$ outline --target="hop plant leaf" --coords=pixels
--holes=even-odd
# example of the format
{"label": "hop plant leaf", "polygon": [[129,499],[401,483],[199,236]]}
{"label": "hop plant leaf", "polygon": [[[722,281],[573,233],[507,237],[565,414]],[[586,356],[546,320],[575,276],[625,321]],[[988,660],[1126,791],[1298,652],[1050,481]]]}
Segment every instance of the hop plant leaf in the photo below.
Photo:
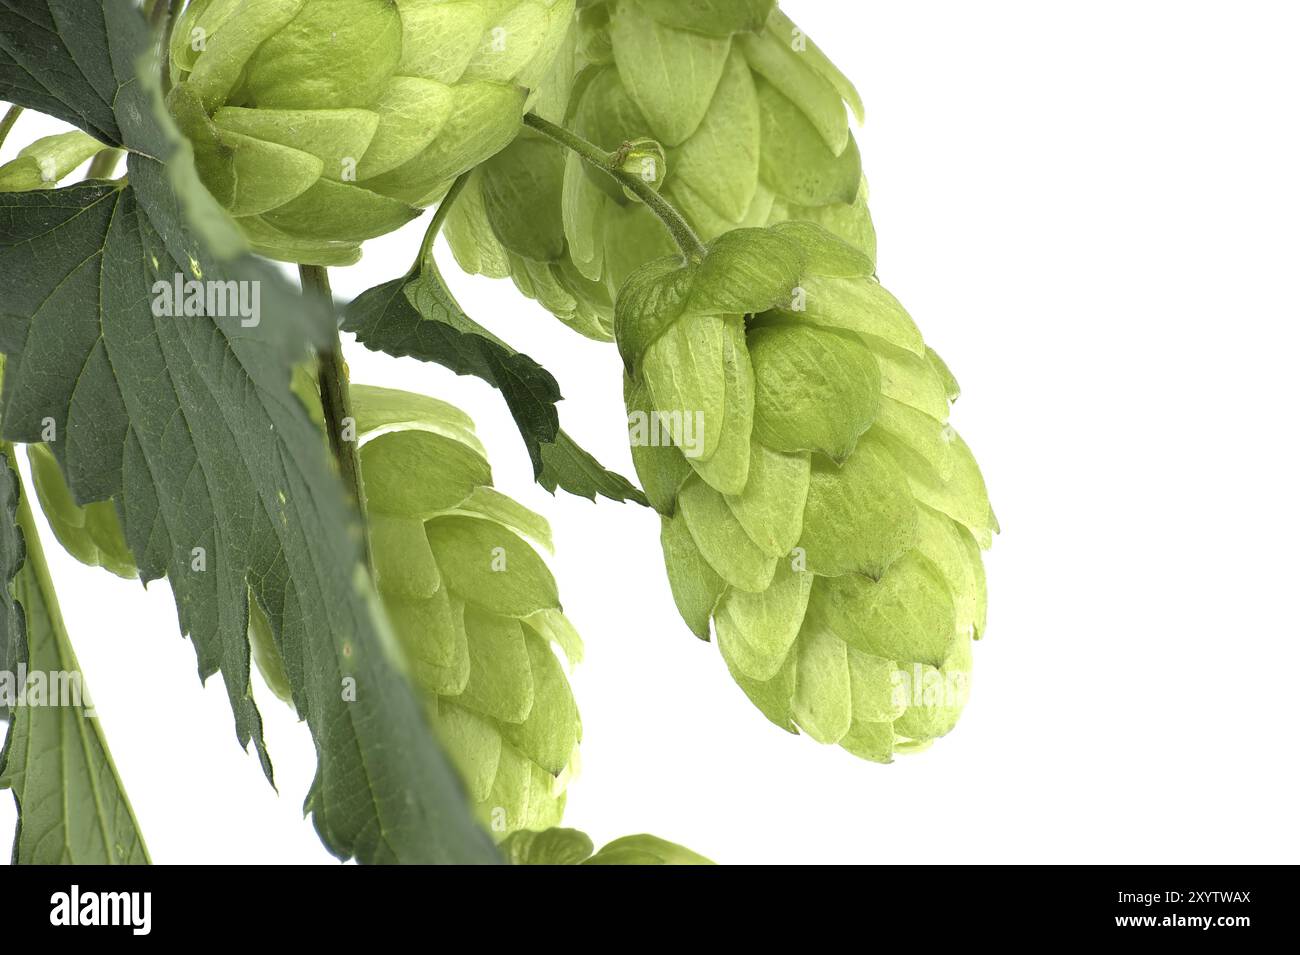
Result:
{"label": "hop plant leaf", "polygon": [[[770,0],[699,4],[637,0],[598,0],[585,7],[547,77],[534,111],[612,152],[644,139],[654,140],[663,162],[626,170],[653,182],[706,241],[735,228],[798,220],[818,222],[874,258],[875,243],[857,146],[850,132],[845,104],[861,118],[861,103],[851,85],[831,62]],[[447,231],[459,264],[468,271],[513,279],[518,287],[583,335],[610,339],[613,297],[630,274],[646,262],[673,252],[672,240],[652,213],[603,173],[528,130],[481,168],[449,219]],[[525,215],[491,200],[515,192],[527,195]],[[530,222],[528,239],[522,242],[515,224],[522,218]]]}
{"label": "hop plant leaf", "polygon": [[625,392],[634,462],[652,503],[662,515],[662,540],[669,580],[681,613],[695,634],[707,639],[711,626],[733,677],[765,715],[778,725],[878,762],[949,732],[966,699],[973,641],[985,626],[985,587],[981,556],[997,527],[975,459],[947,420],[956,385],[900,304],[877,283],[870,257],[815,224],[791,221],[762,230],[736,229],[713,241],[699,263],[671,257],[648,264],[627,281],[616,303],[615,334],[627,368]]}
{"label": "hop plant leaf", "polygon": [[[493,844],[473,821],[449,761],[426,732],[423,711],[390,659],[372,591],[358,565],[343,490],[330,472],[319,435],[288,395],[289,370],[308,340],[317,341],[323,316],[303,306],[276,274],[247,255],[237,233],[198,182],[188,148],[166,119],[149,57],[150,38],[138,7],[117,0],[71,5],[33,0],[0,15],[0,98],[74,124],[107,146],[127,151],[127,180],[0,194],[7,228],[0,237],[0,294],[5,300],[0,347],[6,354],[4,437],[29,444],[56,437],[55,452],[75,501],[115,500],[143,581],[168,576],[183,632],[193,639],[202,676],[221,673],[242,745],[254,744],[269,776],[259,714],[248,690],[248,590],[268,612],[277,644],[290,649],[286,663],[296,705],[311,728],[319,768],[305,805],[327,849],[363,861],[498,861]],[[223,315],[161,318],[150,306],[152,284],[178,276],[261,287],[263,304],[277,319],[249,329]],[[348,702],[339,691],[349,681],[369,689]]]}
{"label": "hop plant leaf", "polygon": [[395,230],[443,195],[455,177],[505,146],[513,138],[530,94],[548,67],[573,15],[574,0],[469,0],[433,4],[426,0],[193,0],[173,30],[170,55],[174,85],[168,107],[194,145],[197,168],[206,186],[236,219],[255,250],[274,259],[323,265],[347,264],[359,258],[361,241]]}

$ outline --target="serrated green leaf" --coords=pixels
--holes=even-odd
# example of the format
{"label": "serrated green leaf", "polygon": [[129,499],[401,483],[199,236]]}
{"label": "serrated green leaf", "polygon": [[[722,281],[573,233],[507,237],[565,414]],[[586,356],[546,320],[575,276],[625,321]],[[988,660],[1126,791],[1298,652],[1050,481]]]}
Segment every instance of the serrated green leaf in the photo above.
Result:
{"label": "serrated green leaf", "polygon": [[[14,864],[142,864],[150,862],[145,843],[109,751],[100,719],[95,715],[87,687],[64,626],[32,518],[13,464],[11,448],[4,444],[0,459],[0,678],[0,716],[10,723],[0,761],[0,788],[11,789],[19,815],[12,856]],[[18,673],[26,674],[26,683],[18,685]]]}
{"label": "serrated green leaf", "polygon": [[645,496],[632,482],[620,475],[603,467],[596,459],[562,429],[552,443],[542,445],[540,451],[543,464],[538,480],[545,489],[553,493],[559,487],[576,496],[594,500],[598,495],[614,501],[626,501],[648,506]]}
{"label": "serrated green leaf", "polygon": [[[0,98],[44,110],[83,127],[107,144],[128,148],[129,185],[100,183],[1,197],[0,294],[17,327],[4,385],[4,434],[29,443],[39,439],[42,419],[53,418],[59,438],[54,447],[76,501],[120,500],[127,538],[144,581],[167,575],[174,590],[182,629],[194,642],[203,676],[221,670],[242,742],[260,741],[260,719],[250,693],[247,596],[250,585],[272,625],[298,709],[312,730],[320,766],[306,805],[326,846],[337,855],[369,861],[497,861],[490,840],[472,821],[451,767],[426,729],[425,717],[397,667],[358,553],[346,499],[328,464],[320,435],[288,388],[307,328],[322,328],[275,272],[240,252],[236,230],[198,183],[186,148],[165,119],[155,79],[134,72],[152,44],[138,8],[113,0],[77,5],[34,0],[18,14],[0,14]],[[178,274],[212,281],[259,282],[264,313],[277,319],[242,328],[237,317],[158,318],[151,313],[152,283]],[[341,691],[346,677],[366,688],[349,703]],[[206,556],[201,572],[192,555],[198,546]]]}
{"label": "serrated green leaf", "polygon": [[397,357],[411,357],[443,365],[459,375],[472,374],[500,390],[527,446],[537,480],[550,491],[558,487],[589,498],[598,493],[615,500],[644,501],[629,481],[603,468],[560,430],[555,403],[562,398],[557,381],[530,357],[517,352],[468,317],[458,306],[431,262],[416,277],[406,276],[371,288],[352,301],[344,310],[343,329],[354,333],[361,345]]}

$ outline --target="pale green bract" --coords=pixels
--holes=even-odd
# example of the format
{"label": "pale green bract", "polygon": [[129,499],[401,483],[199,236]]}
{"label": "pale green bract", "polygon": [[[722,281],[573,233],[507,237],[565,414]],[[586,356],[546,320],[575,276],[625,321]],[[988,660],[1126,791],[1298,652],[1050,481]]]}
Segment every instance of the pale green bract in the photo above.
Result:
{"label": "pale green bract", "polygon": [[105,148],[100,142],[78,129],[38,139],[20,150],[15,158],[0,166],[0,192],[13,192],[56,187],[60,181],[84,162]]}
{"label": "pale green bract", "polygon": [[454,178],[508,144],[517,131],[531,91],[545,74],[573,16],[574,0],[192,0],[174,27],[170,51],[173,86],[167,105],[194,146],[197,168],[206,186],[235,218],[254,250],[273,259],[321,265],[351,264],[359,258],[361,242],[398,228],[444,194]]}
{"label": "pale green bract", "polygon": [[[610,151],[649,136],[663,148],[635,151],[623,169],[654,183],[705,241],[735,228],[798,220],[818,222],[874,258],[875,242],[858,149],[850,130],[846,106],[860,118],[863,106],[850,83],[818,48],[769,0],[743,0],[703,4],[686,0],[600,0],[582,7],[578,22],[545,81],[533,111]],[[613,299],[625,279],[642,264],[674,251],[671,238],[654,214],[605,174],[527,129],[513,144],[480,167],[450,215],[446,231],[459,264],[468,271],[513,279],[518,287],[584,336],[610,339]]]}
{"label": "pale green bract", "polygon": [[[492,488],[491,470],[470,418],[453,406],[424,395],[354,384],[351,391],[364,482],[377,589],[415,685],[438,737],[463,779],[479,819],[498,839],[521,829],[542,829],[561,821],[566,784],[576,768],[581,722],[563,665],[551,648],[558,645],[572,665],[581,657],[581,640],[561,609],[555,581],[536,548],[553,549],[547,520]],[[49,450],[37,445],[29,450],[38,498],[60,542],[75,558],[132,577],[136,572],[110,501],[80,507],[74,503]],[[251,652],[270,689],[291,703],[289,684],[264,613],[250,600]],[[313,381],[300,373],[294,387],[315,420],[323,420]]]}
{"label": "pale green bract", "polygon": [[977,464],[947,418],[957,385],[901,305],[875,281],[872,258],[811,222],[789,222],[768,228],[734,230],[715,240],[698,262],[673,256],[648,264],[629,279],[618,297],[614,328],[626,368],[626,400],[633,457],[647,495],[662,517],[662,540],[669,580],[680,611],[694,633],[707,640],[711,626],[732,675],[758,708],[775,724],[876,762],[924,746],[953,728],[968,694],[972,642],[984,632],[986,596],[981,552],[998,529]]}
{"label": "pale green bract", "polygon": [[553,828],[542,831],[527,831],[514,833],[501,843],[501,848],[509,863],[519,865],[713,865],[712,861],[684,847],[651,835],[643,834],[622,837],[607,844],[597,852],[589,836],[578,830],[566,828]]}

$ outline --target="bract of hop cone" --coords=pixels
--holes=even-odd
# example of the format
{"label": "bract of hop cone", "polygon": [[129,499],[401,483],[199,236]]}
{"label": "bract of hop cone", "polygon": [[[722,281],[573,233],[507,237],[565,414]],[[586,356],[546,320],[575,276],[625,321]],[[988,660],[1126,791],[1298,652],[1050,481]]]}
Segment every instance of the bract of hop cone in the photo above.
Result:
{"label": "bract of hop cone", "polygon": [[360,256],[360,242],[397,229],[443,195],[456,176],[492,155],[515,137],[531,91],[540,82],[572,21],[575,0],[192,0],[176,23],[169,51],[173,84],[167,103],[179,126],[193,145],[197,167],[206,187],[232,213],[254,250],[273,259],[321,265],[350,264]]}
{"label": "bract of hop cone", "polygon": [[[731,229],[794,220],[816,221],[874,257],[875,242],[858,148],[849,126],[849,110],[860,118],[863,106],[852,85],[816,45],[769,0],[706,4],[684,0],[602,0],[581,6],[577,24],[541,88],[534,111],[610,151],[649,137],[659,143],[662,164],[643,154],[629,171],[655,184],[701,237],[709,240]],[[673,251],[672,240],[652,212],[606,175],[533,132],[525,131],[513,144],[479,168],[449,217],[447,232],[459,264],[468,271],[513,278],[519,288],[581,333],[596,338],[610,338],[613,298],[626,277],[646,262]]]}
{"label": "bract of hop cone", "polygon": [[952,729],[965,702],[973,641],[985,628],[985,587],[981,553],[998,527],[975,458],[947,420],[958,385],[901,305],[875,279],[872,259],[815,224],[793,222],[725,233],[695,262],[673,255],[646,265],[629,279],[616,301],[615,334],[626,367],[625,394],[634,462],[648,497],[661,516],[665,563],[678,607],[695,634],[708,638],[711,624],[733,678],[771,721],[870,760],[889,761],[895,752],[919,748]]}

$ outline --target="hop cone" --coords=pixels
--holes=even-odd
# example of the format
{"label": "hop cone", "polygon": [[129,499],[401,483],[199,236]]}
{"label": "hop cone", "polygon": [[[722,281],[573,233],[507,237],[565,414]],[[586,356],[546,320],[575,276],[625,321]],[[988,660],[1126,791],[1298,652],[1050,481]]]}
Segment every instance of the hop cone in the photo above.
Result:
{"label": "hop cone", "polygon": [[199,173],[210,191],[235,217],[255,250],[281,260],[325,265],[348,264],[359,258],[361,241],[397,229],[445,192],[452,179],[506,145],[518,129],[529,91],[544,75],[573,15],[573,0],[192,0],[176,25],[170,51],[174,88],[169,97],[171,111],[193,144]]}
{"label": "hop cone", "polygon": [[647,493],[660,515],[667,571],[680,612],[696,634],[707,639],[711,622],[732,677],[772,722],[872,760],[889,761],[894,752],[918,748],[952,729],[964,704],[973,640],[984,628],[985,596],[981,555],[997,526],[976,461],[946,420],[958,386],[898,302],[875,281],[872,259],[815,224],[792,222],[765,229],[737,229],[714,241],[701,261],[685,264],[679,256],[653,262],[631,277],[618,297],[614,331],[627,368],[626,397],[634,461]]}
{"label": "hop cone", "polygon": [[519,865],[712,865],[711,860],[681,846],[651,835],[644,834],[622,837],[607,844],[597,852],[590,837],[578,830],[566,828],[553,828],[542,831],[523,831],[514,833],[502,842],[501,848],[509,863]]}
{"label": "hop cone", "polygon": [[[662,192],[706,241],[732,229],[797,219],[819,222],[874,257],[874,240],[858,149],[849,129],[845,100],[860,118],[862,104],[849,82],[770,0],[702,4],[678,0],[604,0],[584,7],[566,51],[557,57],[535,111],[611,151],[648,137],[662,146],[661,150],[632,149],[623,169],[659,184]],[[603,173],[528,131],[480,169],[448,220],[448,234],[460,265],[470,271],[512,276],[520,288],[579,331],[595,338],[609,338],[613,296],[627,276],[642,264],[673,251],[672,242],[655,216]]]}
{"label": "hop cone", "polygon": [[563,795],[581,733],[578,713],[565,673],[550,644],[558,643],[572,660],[580,654],[580,641],[561,611],[554,578],[528,539],[550,548],[550,529],[544,519],[491,488],[491,471],[469,418],[453,407],[426,397],[385,389],[354,386],[352,390],[378,590],[435,728],[462,776],[484,823],[496,834],[555,825],[563,812]]}
{"label": "hop cone", "polygon": [[[529,540],[551,547],[547,521],[491,488],[491,471],[469,418],[452,406],[422,395],[355,385],[352,389],[377,586],[409,672],[439,737],[463,777],[480,819],[496,835],[557,824],[564,808],[564,789],[577,757],[580,721],[569,683],[550,644],[558,643],[572,662],[581,654],[581,641],[560,609],[555,581]],[[37,495],[59,541],[75,558],[129,577],[137,573],[111,501],[80,507],[72,499],[51,452],[43,445],[28,448]],[[270,689],[292,703],[290,686],[267,619],[250,599],[250,640],[253,656]],[[300,375],[294,387],[317,421],[321,418],[317,396],[307,375]]]}

